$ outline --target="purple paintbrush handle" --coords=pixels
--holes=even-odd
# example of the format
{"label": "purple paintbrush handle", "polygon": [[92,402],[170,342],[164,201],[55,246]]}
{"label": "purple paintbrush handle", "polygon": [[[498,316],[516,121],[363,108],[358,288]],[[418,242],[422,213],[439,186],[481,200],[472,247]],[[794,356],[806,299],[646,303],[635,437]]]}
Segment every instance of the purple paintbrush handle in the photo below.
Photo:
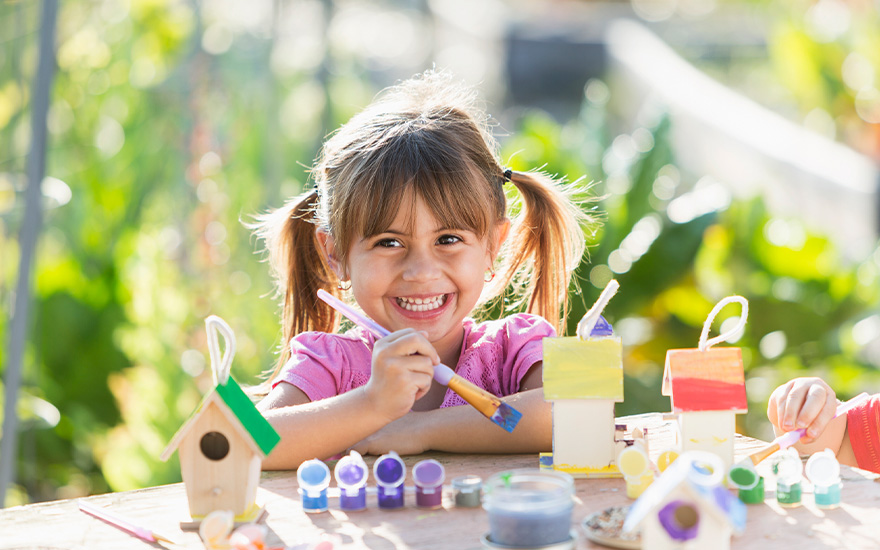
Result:
{"label": "purple paintbrush handle", "polygon": [[80,510],[111,524],[140,538],[152,542],[156,542],[156,539],[150,529],[138,526],[132,523],[123,517],[108,511],[103,508],[90,504],[84,501],[79,501],[79,506]]}

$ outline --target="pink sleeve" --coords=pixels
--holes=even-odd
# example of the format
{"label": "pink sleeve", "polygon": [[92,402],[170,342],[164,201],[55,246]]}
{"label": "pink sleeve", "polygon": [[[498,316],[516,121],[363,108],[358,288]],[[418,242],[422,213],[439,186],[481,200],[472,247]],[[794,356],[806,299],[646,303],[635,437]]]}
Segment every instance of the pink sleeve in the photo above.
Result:
{"label": "pink sleeve", "polygon": [[543,338],[548,337],[556,337],[556,332],[550,323],[540,316],[525,314],[517,314],[508,318],[507,329],[508,343],[507,358],[504,370],[510,373],[510,378],[504,381],[504,385],[509,394],[518,392],[522,380],[535,364],[543,361]]}
{"label": "pink sleeve", "polygon": [[847,430],[851,445],[859,468],[880,474],[880,394],[873,396],[862,404],[849,411],[847,417]]}
{"label": "pink sleeve", "polygon": [[290,383],[304,392],[312,402],[337,395],[344,392],[345,381],[343,379],[348,367],[345,354],[341,352],[337,336],[320,332],[308,332],[297,335],[290,341],[291,355],[281,374],[273,383],[273,387],[282,382]]}

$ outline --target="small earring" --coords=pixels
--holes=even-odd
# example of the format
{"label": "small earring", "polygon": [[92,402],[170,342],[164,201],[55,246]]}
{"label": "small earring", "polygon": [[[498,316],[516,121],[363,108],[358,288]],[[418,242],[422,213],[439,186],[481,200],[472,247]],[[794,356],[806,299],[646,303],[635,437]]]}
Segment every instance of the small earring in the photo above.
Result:
{"label": "small earring", "polygon": [[337,285],[337,288],[342,291],[345,291],[350,290],[351,286],[351,281],[349,280],[347,285],[344,284],[346,281],[344,281],[340,280]]}
{"label": "small earring", "polygon": [[495,279],[496,273],[494,269],[490,269],[484,278],[484,283],[488,283]]}

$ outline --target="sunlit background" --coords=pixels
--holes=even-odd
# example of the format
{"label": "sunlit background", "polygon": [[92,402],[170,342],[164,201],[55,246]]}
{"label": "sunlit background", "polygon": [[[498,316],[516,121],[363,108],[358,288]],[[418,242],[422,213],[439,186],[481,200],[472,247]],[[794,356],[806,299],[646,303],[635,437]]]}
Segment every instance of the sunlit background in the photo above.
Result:
{"label": "sunlit background", "polygon": [[[590,253],[578,271],[570,330],[612,276],[623,286],[606,311],[625,345],[626,397],[617,415],[670,409],[658,390],[666,349],[696,347],[707,313],[724,295],[741,294],[751,302],[748,324],[732,345],[743,347],[750,412],[738,418],[740,433],[770,438],[764,407],[771,390],[788,378],[809,373],[823,375],[842,396],[880,391],[880,198],[880,2],[873,0],[637,0],[616,2],[463,0],[64,0],[54,30],[58,59],[49,101],[42,222],[33,267],[33,294],[16,403],[18,439],[6,506],[180,481],[177,463],[157,456],[211,384],[203,320],[217,313],[232,325],[239,345],[231,373],[242,384],[255,384],[274,361],[280,338],[277,303],[255,241],[242,223],[300,192],[323,137],[368,103],[379,89],[431,67],[447,69],[478,88],[497,123],[503,158],[516,170],[543,167],[546,172],[594,181],[605,223],[589,235]],[[19,272],[40,32],[41,1],[0,0],[0,324],[2,381],[9,380],[10,332]],[[731,305],[716,319],[713,334],[737,324],[739,309]]]}

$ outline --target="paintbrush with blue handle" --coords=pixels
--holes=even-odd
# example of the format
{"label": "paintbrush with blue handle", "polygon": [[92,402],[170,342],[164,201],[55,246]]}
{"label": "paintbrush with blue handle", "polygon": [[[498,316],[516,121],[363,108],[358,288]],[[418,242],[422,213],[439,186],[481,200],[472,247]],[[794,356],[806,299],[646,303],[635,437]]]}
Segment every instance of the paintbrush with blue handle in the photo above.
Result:
{"label": "paintbrush with blue handle", "polygon": [[[521,413],[495,396],[458,375],[449,367],[441,363],[434,366],[434,380],[443,385],[447,386],[493,422],[511,433],[523,415]],[[361,327],[369,331],[378,338],[382,338],[390,334],[389,331],[342,301],[322,289],[318,293],[318,297],[339,312]]]}

